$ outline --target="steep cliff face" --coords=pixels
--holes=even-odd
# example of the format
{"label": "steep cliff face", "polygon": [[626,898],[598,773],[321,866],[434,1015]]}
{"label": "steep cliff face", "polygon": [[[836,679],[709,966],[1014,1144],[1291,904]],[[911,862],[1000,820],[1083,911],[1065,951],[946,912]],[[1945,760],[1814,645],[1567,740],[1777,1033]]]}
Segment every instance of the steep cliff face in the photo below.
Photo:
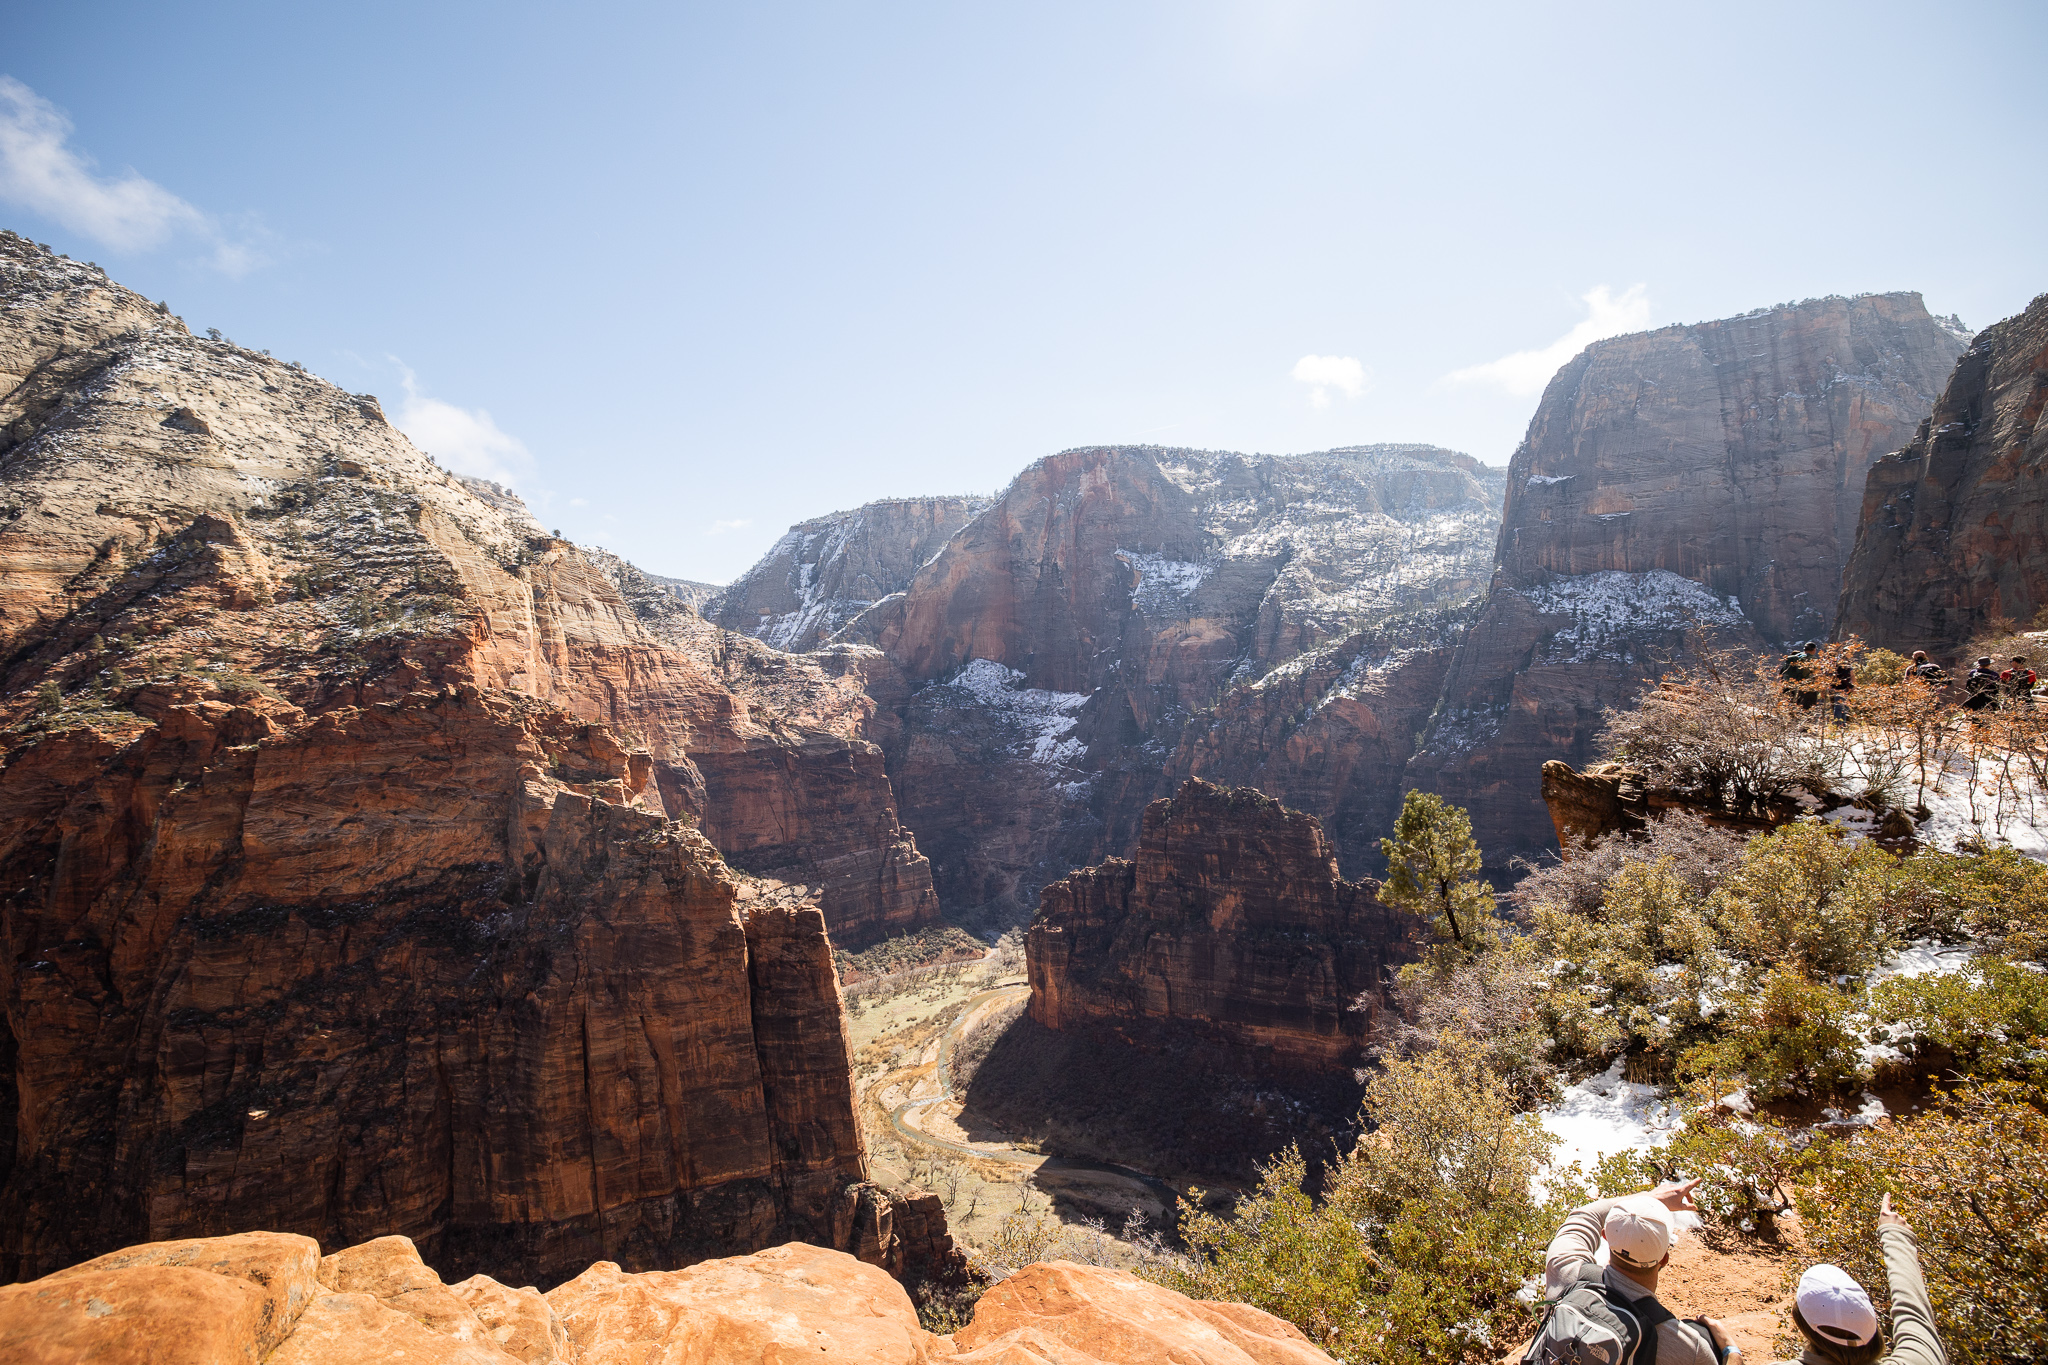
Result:
{"label": "steep cliff face", "polygon": [[1918,646],[1947,656],[2000,617],[2026,624],[2048,603],[2048,432],[2039,421],[2048,403],[2048,295],[2042,295],[2023,312],[1978,334],[1910,444],[1872,465],[1864,491],[1860,529],[1843,584],[1838,630],[1904,650]]}
{"label": "steep cliff face", "polygon": [[1479,590],[1496,524],[1500,473],[1436,447],[1377,446],[1295,457],[1259,457],[1149,448],[1075,450],[1037,462],[918,573],[906,595],[879,603],[842,634],[876,643],[905,676],[901,734],[888,742],[891,778],[934,861],[940,892],[951,906],[1027,910],[1045,881],[1077,863],[1129,846],[1146,803],[1203,760],[1174,757],[1195,716],[1307,651],[1340,649],[1358,633],[1398,615],[1460,603]]}
{"label": "steep cliff face", "polygon": [[[0,1271],[33,1275],[133,1239],[263,1226],[344,1240],[403,1231],[456,1264],[546,1281],[603,1256],[654,1266],[796,1235],[853,1244],[863,1163],[825,921],[812,897],[734,875],[705,838],[669,817],[756,831],[792,816],[835,828],[834,811],[807,806],[805,764],[880,767],[846,711],[790,714],[735,694],[711,666],[657,640],[590,557],[541,535],[433,466],[385,422],[376,403],[225,343],[203,342],[94,270],[0,236],[0,353],[11,377],[0,464],[0,876]],[[745,816],[719,806],[725,756],[754,744],[790,775]],[[887,789],[878,776],[832,796],[850,825],[886,835],[866,805]]]}
{"label": "steep cliff face", "polygon": [[1734,318],[1596,342],[1554,377],[1511,464],[1495,581],[1449,668],[1434,719],[1403,780],[1471,808],[1476,834],[1495,863],[1548,845],[1553,835],[1537,780],[1545,759],[1584,763],[1606,707],[1626,705],[1662,665],[1708,645],[1762,646],[1827,633],[1859,510],[1864,472],[1923,417],[1963,342],[1956,326],[1930,317],[1914,293],[1816,300]]}
{"label": "steep cliff face", "polygon": [[1405,946],[1405,918],[1377,902],[1377,883],[1344,881],[1318,821],[1249,788],[1228,790],[1191,778],[1174,797],[1150,804],[1134,856],[1079,870],[1048,886],[1025,939],[1032,1019],[1049,1030],[1118,1036],[1141,1045],[1169,1028],[1257,1051],[1282,1067],[1329,1071],[1355,1063],[1374,1011],[1353,1006],[1361,995],[1375,998]]}
{"label": "steep cliff face", "polygon": [[708,614],[718,625],[747,634],[779,649],[801,652],[813,649],[879,599],[906,589],[914,576],[960,528],[990,504],[987,497],[959,496],[883,500],[794,525],[761,561],[722,592]]}
{"label": "steep cliff face", "polygon": [[1566,365],[1550,383],[1511,466],[1499,556],[1501,575],[1513,587],[1605,571],[1666,571],[1701,584],[1717,598],[1733,598],[1763,637],[1774,642],[1827,635],[1861,510],[1864,476],[1876,458],[1896,448],[1926,414],[1963,348],[1963,338],[1928,314],[1916,293],[1813,300],[1735,318],[1598,341]]}
{"label": "steep cliff face", "polygon": [[653,577],[614,557],[589,555],[647,632],[716,681],[693,716],[688,752],[705,788],[701,826],[732,864],[757,875],[818,887],[836,943],[851,950],[937,922],[940,911],[929,862],[900,820],[878,738],[894,733],[895,716],[882,715],[864,687],[868,649],[845,646],[810,655],[790,655],[708,623]]}

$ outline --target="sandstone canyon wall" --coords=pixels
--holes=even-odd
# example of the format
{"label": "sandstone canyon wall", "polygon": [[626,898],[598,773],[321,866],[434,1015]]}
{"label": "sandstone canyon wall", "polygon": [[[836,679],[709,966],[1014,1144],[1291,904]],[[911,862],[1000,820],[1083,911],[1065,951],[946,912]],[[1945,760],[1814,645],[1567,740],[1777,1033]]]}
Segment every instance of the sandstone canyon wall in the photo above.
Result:
{"label": "sandstone canyon wall", "polygon": [[955,1064],[966,1088],[961,1126],[1027,1135],[1048,1151],[1138,1165],[1152,1172],[1195,1179],[1256,1180],[1257,1165],[1291,1142],[1315,1156],[1345,1146],[1355,1132],[1368,1038],[1378,1018],[1391,968],[1413,952],[1410,918],[1377,902],[1377,883],[1343,880],[1332,846],[1315,819],[1250,788],[1229,790],[1192,778],[1174,796],[1149,805],[1133,856],[1080,869],[1048,885],[1025,939],[1029,1010]]}
{"label": "sandstone canyon wall", "polygon": [[[1303,773],[1302,790],[1351,788],[1349,770],[1380,761],[1359,758],[1353,742],[1405,758],[1422,716],[1405,712],[1429,685],[1365,678],[1390,650],[1444,648],[1445,614],[1482,587],[1497,526],[1501,472],[1432,446],[1372,446],[1289,458],[1150,448],[1077,449],[1035,463],[919,571],[904,596],[882,600],[841,632],[843,641],[877,644],[891,669],[870,670],[870,688],[901,716],[901,732],[884,743],[906,823],[917,829],[948,907],[1022,918],[1035,905],[1039,888],[1073,867],[1130,847],[1145,806],[1189,771]],[[1334,678],[1372,654],[1345,683],[1351,703],[1328,760],[1304,755],[1295,768],[1239,755],[1175,757],[1229,695],[1313,655]],[[1313,703],[1290,700],[1285,712],[1253,706],[1255,742],[1270,749]],[[1371,642],[1355,636],[1407,616],[1422,620]],[[1338,797],[1323,812],[1362,824]]]}
{"label": "sandstone canyon wall", "polygon": [[717,624],[749,635],[779,649],[801,652],[815,648],[877,600],[906,589],[917,571],[964,525],[990,504],[987,497],[958,496],[888,499],[793,525],[756,565],[721,593],[706,614]]}
{"label": "sandstone canyon wall", "polygon": [[1956,652],[2000,618],[2027,625],[2048,603],[2048,431],[2039,420],[2048,404],[2048,294],[2022,312],[1979,333],[1957,365],[1940,399],[1907,446],[1872,465],[1864,492],[1860,529],[1844,580],[1837,630],[1900,649],[1924,648],[1967,667]]}
{"label": "sandstone canyon wall", "polygon": [[1583,765],[1606,708],[1628,703],[1661,666],[1714,643],[1760,647],[1828,633],[1860,510],[1865,472],[1921,422],[1965,341],[1958,324],[1931,318],[1915,293],[1812,300],[1724,320],[1596,341],[1553,378],[1512,461],[1495,580],[1449,665],[1434,716],[1403,780],[1467,807],[1491,864],[1550,845],[1553,830],[1538,789],[1540,766],[1550,758]]}
{"label": "sandstone canyon wall", "polygon": [[799,1235],[841,1246],[877,1241],[853,1099],[830,945],[816,896],[735,875],[694,825],[731,842],[848,822],[899,875],[923,865],[893,817],[877,748],[858,734],[867,699],[814,667],[785,689],[734,690],[715,665],[654,634],[596,562],[450,478],[387,424],[376,402],[225,342],[204,341],[100,272],[0,234],[0,1210],[0,1271],[33,1276],[130,1241],[265,1227],[343,1241],[404,1232],[450,1265],[548,1282],[601,1257],[659,1266]]}
{"label": "sandstone canyon wall", "polygon": [[1376,1011],[1357,1002],[1378,999],[1391,965],[1404,957],[1410,927],[1405,916],[1380,904],[1377,883],[1344,881],[1318,821],[1248,787],[1229,790],[1192,778],[1174,796],[1149,805],[1134,856],[1079,870],[1048,886],[1025,939],[1031,1018],[1050,1030],[1120,1037],[1143,1046],[1163,1029],[1186,1030],[1257,1053],[1282,1069],[1333,1070],[1356,1064]]}

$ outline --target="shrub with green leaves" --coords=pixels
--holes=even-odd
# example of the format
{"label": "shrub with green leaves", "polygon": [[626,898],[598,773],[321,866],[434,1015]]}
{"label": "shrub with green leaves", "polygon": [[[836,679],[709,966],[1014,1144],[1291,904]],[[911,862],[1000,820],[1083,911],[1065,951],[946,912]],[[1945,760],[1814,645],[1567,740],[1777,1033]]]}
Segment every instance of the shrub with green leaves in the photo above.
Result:
{"label": "shrub with green leaves", "polygon": [[1979,1078],[2048,1081],[2048,974],[1991,957],[1978,960],[1965,971],[1891,978],[1871,990],[1871,1016],[1878,1025],[1897,1031],[1893,1041],[1918,1062],[1936,1060],[1959,1074]]}
{"label": "shrub with green leaves", "polygon": [[1866,975],[1893,941],[1898,920],[1890,905],[1897,859],[1872,843],[1848,841],[1837,827],[1815,820],[1801,820],[1750,840],[1715,892],[1711,909],[1732,954],[1752,964],[1786,964],[1816,978]]}
{"label": "shrub with green leaves", "polygon": [[1423,1362],[1494,1361],[1533,1326],[1532,1313],[1516,1296],[1527,1277],[1540,1272],[1545,1243],[1582,1189],[1556,1181],[1547,1200],[1531,1193],[1552,1142],[1532,1114],[1517,1113],[1512,1094],[1465,1039],[1447,1038],[1436,1051],[1415,1060],[1392,1059],[1370,1084],[1362,1116],[1373,1128],[1326,1176],[1321,1200],[1303,1193],[1307,1165],[1295,1149],[1282,1155],[1228,1218],[1183,1200],[1181,1233],[1196,1257],[1190,1268],[1158,1272],[1175,1287],[1199,1297],[1248,1302],[1293,1322],[1340,1361],[1419,1365]]}
{"label": "shrub with green leaves", "polygon": [[1609,881],[1598,913],[1583,915],[1545,905],[1536,907],[1534,936],[1540,956],[1554,965],[1542,1013],[1562,1057],[1597,1058],[1627,1047],[1651,1053],[1666,1070],[1680,1046],[1699,1037],[1704,1024],[1700,994],[1719,982],[1728,968],[1695,886],[1665,857],[1655,861],[1624,864]]}
{"label": "shrub with green leaves", "polygon": [[1926,1117],[1884,1125],[1815,1147],[1797,1192],[1797,1204],[1810,1258],[1843,1265],[1884,1309],[1888,1295],[1875,1219],[1883,1194],[1916,1231],[1927,1288],[1949,1358],[1956,1365],[2038,1362],[2048,1341],[2048,1217],[2048,1117],[2042,1113],[2048,1094],[2006,1083],[1962,1088]]}
{"label": "shrub with green leaves", "polygon": [[2014,961],[2048,962],[2048,866],[2004,846],[1959,855],[1936,850],[1921,850],[1897,865],[1889,888],[1893,914],[1902,922],[1906,935],[1950,940],[1967,936]]}
{"label": "shrub with green leaves", "polygon": [[1860,1054],[1862,1041],[1855,1027],[1858,998],[1829,984],[1812,980],[1794,967],[1783,964],[1773,967],[1753,989],[1725,999],[1725,1026],[1715,1039],[1691,1049],[1682,1060],[1681,1069],[1691,1075],[1740,1076],[1753,1099],[1766,1102],[1792,1094],[1829,1098],[1869,1079]]}

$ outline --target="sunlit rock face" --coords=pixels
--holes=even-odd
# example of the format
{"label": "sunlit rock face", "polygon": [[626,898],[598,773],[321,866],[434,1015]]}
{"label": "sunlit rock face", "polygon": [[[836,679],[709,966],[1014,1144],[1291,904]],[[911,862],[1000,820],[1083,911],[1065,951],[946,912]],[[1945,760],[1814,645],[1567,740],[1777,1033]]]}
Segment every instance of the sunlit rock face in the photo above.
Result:
{"label": "sunlit rock face", "polygon": [[[0,234],[0,668],[0,1273],[31,1276],[126,1243],[260,1227],[343,1242],[403,1232],[451,1264],[547,1282],[604,1257],[637,1266],[672,1264],[797,1236],[855,1245],[864,1165],[827,926],[896,923],[936,912],[923,862],[896,818],[859,680],[699,641],[704,624],[660,633],[617,566],[544,534],[502,489],[488,496],[441,470],[385,421],[379,405],[269,357],[205,339],[93,269]],[[804,890],[737,874],[720,850],[803,871]]]}
{"label": "sunlit rock face", "polygon": [[[1501,474],[1457,453],[1424,446],[1373,446],[1282,458],[1142,447],[1074,450],[1036,462],[920,570],[904,594],[881,601],[843,630],[841,639],[875,643],[901,676],[876,693],[903,718],[901,732],[884,743],[904,818],[931,859],[942,900],[1022,919],[1035,905],[1039,887],[1073,867],[1131,846],[1145,806],[1190,771],[1269,774],[1289,797],[1297,785],[1333,813],[1353,769],[1365,785],[1390,786],[1419,726],[1410,695],[1429,690],[1412,678],[1391,689],[1361,671],[1340,680],[1362,654],[1414,647],[1442,651],[1452,627],[1440,617],[1472,599],[1486,579],[1498,523]],[[1312,655],[1314,676],[1345,692],[1347,724],[1323,733],[1331,758],[1268,759],[1320,700],[1291,685],[1244,702],[1247,688]],[[1257,754],[1195,750],[1229,708]],[[1399,620],[1382,641],[1356,638]]]}
{"label": "sunlit rock face", "polygon": [[2048,602],[2048,428],[2040,419],[2048,404],[2048,294],[2020,313],[1980,332],[1957,365],[1934,409],[1904,448],[1875,463],[1864,490],[1860,531],[1845,577],[1837,632],[1948,657],[1999,619],[2028,624]]}
{"label": "sunlit rock face", "polygon": [[674,1271],[631,1272],[602,1260],[545,1293],[479,1274],[448,1284],[405,1237],[384,1237],[323,1254],[311,1237],[251,1232],[132,1246],[32,1283],[0,1288],[0,1352],[10,1361],[92,1361],[102,1365],[358,1365],[371,1361],[431,1362],[435,1365],[716,1365],[815,1359],[841,1365],[1007,1365],[1047,1360],[1069,1365],[1160,1365],[1191,1360],[1231,1365],[1327,1365],[1329,1359],[1289,1323],[1247,1305],[1196,1301],[1118,1270],[1059,1262],[1026,1266],[979,1298],[971,1322],[948,1337],[924,1331],[909,1293],[886,1273],[841,1252],[795,1242]]}
{"label": "sunlit rock face", "polygon": [[816,648],[877,600],[906,589],[917,571],[962,527],[992,501],[985,495],[882,500],[794,525],[757,564],[721,593],[706,612],[718,625],[747,634],[781,650],[800,652]]}
{"label": "sunlit rock face", "polygon": [[1511,463],[1496,576],[1450,663],[1436,713],[1402,780],[1470,808],[1481,843],[1493,863],[1549,846],[1553,829],[1540,795],[1539,768],[1549,758],[1584,764],[1606,708],[1627,705],[1660,668],[1713,644],[1763,647],[1828,635],[1861,508],[1865,474],[1879,457],[1903,444],[1928,411],[1969,336],[1958,323],[1929,316],[1917,293],[1822,299],[1593,343],[1553,378]]}

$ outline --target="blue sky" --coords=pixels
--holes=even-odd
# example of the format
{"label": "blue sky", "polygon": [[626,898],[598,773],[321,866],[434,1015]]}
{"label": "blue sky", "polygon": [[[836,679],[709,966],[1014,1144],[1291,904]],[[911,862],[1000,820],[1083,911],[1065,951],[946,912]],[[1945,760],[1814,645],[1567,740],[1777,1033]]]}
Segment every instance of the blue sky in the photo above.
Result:
{"label": "blue sky", "polygon": [[747,566],[789,522],[884,495],[995,490],[1031,459],[1072,445],[1128,441],[1281,452],[1383,440],[1433,441],[1505,463],[1553,366],[1592,337],[1831,293],[1913,288],[1975,327],[2015,312],[2048,286],[2048,186],[2037,172],[2048,127],[2048,5],[1975,3],[1668,6],[1152,3],[949,5],[115,4],[78,0],[10,12],[0,85],[0,223],[103,267],[185,318],[372,393],[443,463],[510,478],[549,525],[666,573],[721,582]]}

